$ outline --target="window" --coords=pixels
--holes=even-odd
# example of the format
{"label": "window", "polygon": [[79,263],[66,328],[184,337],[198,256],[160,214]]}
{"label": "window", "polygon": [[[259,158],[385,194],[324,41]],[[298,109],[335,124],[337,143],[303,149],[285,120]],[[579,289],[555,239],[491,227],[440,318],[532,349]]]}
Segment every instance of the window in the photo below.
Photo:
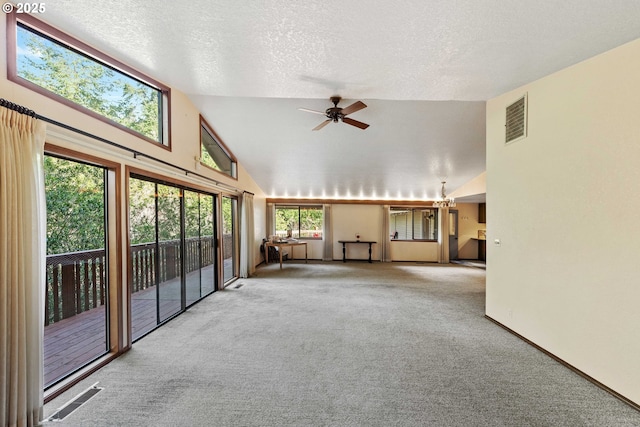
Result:
{"label": "window", "polygon": [[61,32],[26,15],[18,21],[13,20],[15,27],[15,45],[10,47],[9,52],[15,56],[9,59],[9,79],[70,106],[116,126],[136,135],[163,145],[168,145],[167,118],[169,89]]}
{"label": "window", "polygon": [[306,239],[322,239],[323,219],[323,210],[321,206],[276,206],[275,215],[276,231],[276,235],[282,237],[288,237]]}
{"label": "window", "polygon": [[390,210],[390,235],[393,240],[424,240],[433,241],[437,240],[437,236],[438,210],[433,208],[412,208],[392,207]]}
{"label": "window", "polygon": [[215,133],[201,116],[201,163],[215,170],[225,174],[233,178],[237,178],[236,163],[237,163],[235,158],[219,139]]}

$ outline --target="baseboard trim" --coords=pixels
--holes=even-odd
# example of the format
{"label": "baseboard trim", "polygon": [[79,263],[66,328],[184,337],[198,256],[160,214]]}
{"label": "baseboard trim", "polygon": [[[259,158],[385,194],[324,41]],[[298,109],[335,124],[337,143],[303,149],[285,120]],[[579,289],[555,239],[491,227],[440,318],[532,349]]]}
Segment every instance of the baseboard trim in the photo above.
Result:
{"label": "baseboard trim", "polygon": [[589,375],[572,365],[545,349],[528,339],[496,320],[485,314],[484,317],[488,320],[499,326],[528,344],[564,366],[585,379],[614,396],[634,409],[640,412],[640,405],[631,400],[605,385]]}

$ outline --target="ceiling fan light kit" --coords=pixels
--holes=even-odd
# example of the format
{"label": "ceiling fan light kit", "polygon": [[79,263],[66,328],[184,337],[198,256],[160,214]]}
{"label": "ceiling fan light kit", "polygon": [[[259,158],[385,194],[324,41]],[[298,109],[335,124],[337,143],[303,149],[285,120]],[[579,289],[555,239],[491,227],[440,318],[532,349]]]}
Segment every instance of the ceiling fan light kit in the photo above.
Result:
{"label": "ceiling fan light kit", "polygon": [[331,122],[337,122],[342,121],[342,122],[359,128],[364,130],[370,126],[364,123],[345,116],[358,111],[367,107],[368,106],[359,100],[345,108],[337,107],[342,97],[336,96],[329,98],[334,105],[335,106],[329,108],[324,112],[303,108],[299,108],[299,110],[316,114],[324,115],[328,119],[313,128],[313,132],[321,129]]}

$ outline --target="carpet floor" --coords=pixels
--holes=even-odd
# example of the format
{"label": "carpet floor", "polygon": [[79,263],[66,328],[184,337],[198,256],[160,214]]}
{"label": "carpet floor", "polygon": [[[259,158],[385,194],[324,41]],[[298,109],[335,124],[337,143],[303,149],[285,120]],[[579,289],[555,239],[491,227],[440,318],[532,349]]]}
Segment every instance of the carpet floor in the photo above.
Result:
{"label": "carpet floor", "polygon": [[46,417],[96,381],[104,389],[58,425],[67,426],[568,426],[640,426],[640,413],[483,317],[485,293],[485,270],[458,265],[396,263],[286,262],[282,271],[277,264],[259,267],[254,278],[237,280],[226,290],[217,292],[134,344],[131,350],[44,406]]}

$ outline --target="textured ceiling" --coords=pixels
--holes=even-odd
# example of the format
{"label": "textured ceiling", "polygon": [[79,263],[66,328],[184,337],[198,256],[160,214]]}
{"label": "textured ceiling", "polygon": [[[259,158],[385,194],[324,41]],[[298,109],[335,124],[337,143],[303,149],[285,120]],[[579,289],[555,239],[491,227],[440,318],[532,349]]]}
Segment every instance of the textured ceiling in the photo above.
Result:
{"label": "textured ceiling", "polygon": [[[95,2],[90,5],[85,0],[56,0],[40,18],[189,95],[220,136],[269,196],[335,196],[337,191],[341,197],[379,197],[384,194],[432,198],[445,178],[451,191],[484,170],[484,105],[473,102],[438,102],[434,101],[483,101],[629,41],[640,37],[640,0],[505,1],[501,0],[307,1],[284,0],[278,1],[196,0],[181,4],[148,0]],[[365,101],[370,107],[354,114],[352,118],[372,124],[365,132],[344,124],[333,124],[316,133],[310,131],[323,117],[297,111],[298,107],[325,110],[332,94]]]}
{"label": "textured ceiling", "polygon": [[[299,111],[298,106],[322,111],[331,105],[330,100],[302,99],[278,99],[227,97],[194,96],[193,100],[201,110],[209,112],[216,120],[215,131],[226,141],[234,141],[234,152],[258,183],[269,183],[263,189],[267,194],[281,197],[334,198],[434,199],[439,191],[441,179],[448,179],[448,188],[452,189],[464,184],[485,170],[485,102],[434,101],[430,102],[364,100],[368,107],[349,116],[372,125],[364,131],[342,123],[331,123],[316,133],[310,130],[323,121],[324,117]],[[343,100],[345,107],[354,100]]]}

